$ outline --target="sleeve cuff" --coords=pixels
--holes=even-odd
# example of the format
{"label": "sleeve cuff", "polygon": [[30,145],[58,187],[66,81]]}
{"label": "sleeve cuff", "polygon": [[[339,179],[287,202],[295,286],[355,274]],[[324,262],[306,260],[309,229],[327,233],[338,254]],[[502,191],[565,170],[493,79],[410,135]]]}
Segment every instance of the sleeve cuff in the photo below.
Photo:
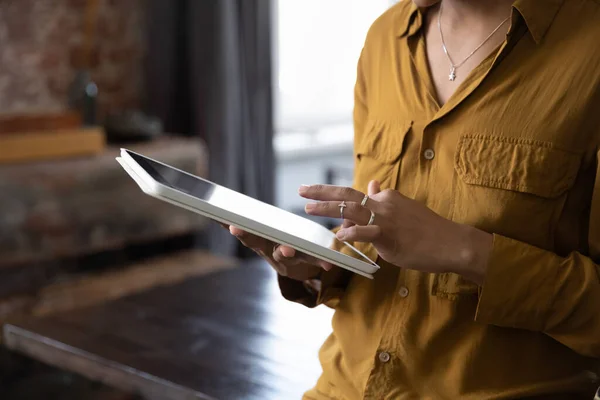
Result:
{"label": "sleeve cuff", "polygon": [[562,260],[556,255],[522,242],[494,234],[493,246],[484,283],[480,290],[480,294],[475,317],[475,321],[500,326],[539,331],[543,330],[548,317],[556,290],[557,267]]}
{"label": "sleeve cuff", "polygon": [[302,304],[307,307],[313,308],[321,304],[334,308],[338,305],[340,300],[351,277],[351,272],[335,266],[332,270],[325,272],[321,275],[321,289],[315,293],[308,290],[303,282],[295,280],[279,275],[278,276],[278,281],[281,292],[285,299]]}

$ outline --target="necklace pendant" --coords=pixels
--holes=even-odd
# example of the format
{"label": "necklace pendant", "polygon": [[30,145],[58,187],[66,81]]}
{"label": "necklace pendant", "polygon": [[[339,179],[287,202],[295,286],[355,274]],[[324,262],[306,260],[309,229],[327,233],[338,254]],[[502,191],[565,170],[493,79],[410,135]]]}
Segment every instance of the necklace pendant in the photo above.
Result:
{"label": "necklace pendant", "polygon": [[456,68],[452,67],[449,75],[449,80],[451,81],[455,81],[456,77],[455,69]]}

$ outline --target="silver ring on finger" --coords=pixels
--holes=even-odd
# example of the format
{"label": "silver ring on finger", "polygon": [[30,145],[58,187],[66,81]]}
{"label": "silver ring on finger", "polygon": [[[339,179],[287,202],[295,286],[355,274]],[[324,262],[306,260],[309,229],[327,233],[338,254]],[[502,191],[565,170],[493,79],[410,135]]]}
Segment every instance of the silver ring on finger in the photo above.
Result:
{"label": "silver ring on finger", "polygon": [[344,210],[347,206],[345,202],[346,201],[341,201],[343,202],[339,204],[340,212],[340,216],[343,221],[344,218]]}
{"label": "silver ring on finger", "polygon": [[369,227],[369,225],[373,225],[375,218],[375,214],[372,210],[371,212],[371,215],[369,220],[367,224]]}
{"label": "silver ring on finger", "polygon": [[366,193],[360,204],[363,207],[365,207],[367,203],[367,202],[369,199],[369,195],[367,194]]}

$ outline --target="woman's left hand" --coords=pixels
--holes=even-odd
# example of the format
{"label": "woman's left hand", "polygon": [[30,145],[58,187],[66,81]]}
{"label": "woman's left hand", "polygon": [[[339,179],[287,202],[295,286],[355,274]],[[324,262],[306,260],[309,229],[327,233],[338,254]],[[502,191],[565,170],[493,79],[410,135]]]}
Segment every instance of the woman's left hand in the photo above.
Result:
{"label": "woman's left hand", "polygon": [[[400,267],[434,273],[454,272],[462,275],[478,284],[483,284],[487,262],[492,246],[492,235],[467,225],[462,225],[443,218],[422,204],[406,197],[394,190],[380,191],[379,184],[373,181],[369,185],[369,198],[364,206],[360,205],[366,195],[349,187],[322,185],[302,186],[299,190],[300,195],[319,202],[306,204],[306,211],[309,215],[341,218],[340,204],[344,202],[343,212],[344,222],[337,234],[339,240],[351,242],[368,242],[373,244],[381,258],[390,263]],[[374,216],[372,224],[368,225],[372,212]]]}

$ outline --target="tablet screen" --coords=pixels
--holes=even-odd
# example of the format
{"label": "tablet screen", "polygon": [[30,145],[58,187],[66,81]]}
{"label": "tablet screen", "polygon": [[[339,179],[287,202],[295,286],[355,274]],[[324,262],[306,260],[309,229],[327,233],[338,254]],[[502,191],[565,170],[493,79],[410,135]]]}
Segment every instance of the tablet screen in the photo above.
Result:
{"label": "tablet screen", "polygon": [[348,251],[347,254],[352,254],[353,250],[337,240],[334,234],[328,229],[318,223],[221,186],[157,162],[132,152],[127,153],[154,179],[164,185],[192,196],[217,207],[238,215],[245,217],[278,230],[327,248],[331,248],[335,243],[337,248],[346,247]]}

